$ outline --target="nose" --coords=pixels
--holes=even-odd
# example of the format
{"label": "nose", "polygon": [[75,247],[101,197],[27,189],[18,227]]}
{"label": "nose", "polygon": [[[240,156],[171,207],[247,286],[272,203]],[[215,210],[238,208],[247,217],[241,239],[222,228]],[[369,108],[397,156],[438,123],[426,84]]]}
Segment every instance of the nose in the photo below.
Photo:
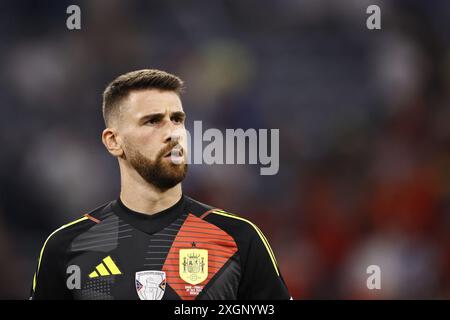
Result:
{"label": "nose", "polygon": [[164,142],[168,143],[171,142],[178,142],[180,141],[182,137],[182,133],[180,128],[177,128],[172,125],[169,125],[167,131],[166,136],[164,140]]}

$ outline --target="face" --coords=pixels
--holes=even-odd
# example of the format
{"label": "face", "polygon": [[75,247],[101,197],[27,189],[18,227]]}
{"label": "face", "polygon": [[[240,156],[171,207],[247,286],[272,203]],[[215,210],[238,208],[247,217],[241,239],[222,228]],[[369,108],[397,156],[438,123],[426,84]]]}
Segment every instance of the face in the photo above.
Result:
{"label": "face", "polygon": [[154,90],[146,90],[132,91],[122,104],[118,124],[118,136],[121,137],[123,153],[122,158],[126,161],[149,183],[161,189],[170,189],[182,181],[187,173],[186,134],[184,123],[185,116],[179,96],[175,92]]}

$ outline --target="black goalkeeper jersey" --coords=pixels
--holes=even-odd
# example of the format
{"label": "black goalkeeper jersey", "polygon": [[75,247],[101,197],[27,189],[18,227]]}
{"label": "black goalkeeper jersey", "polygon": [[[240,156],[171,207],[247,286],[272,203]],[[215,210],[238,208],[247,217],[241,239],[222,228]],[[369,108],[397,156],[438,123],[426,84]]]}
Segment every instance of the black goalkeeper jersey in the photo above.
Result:
{"label": "black goalkeeper jersey", "polygon": [[273,252],[267,240],[258,227],[246,219],[203,204],[184,195],[174,206],[153,215],[147,215],[129,210],[119,199],[99,207],[81,218],[54,231],[46,240],[40,253],[37,269],[33,281],[31,299],[131,299],[154,300],[291,299],[279,269]]}

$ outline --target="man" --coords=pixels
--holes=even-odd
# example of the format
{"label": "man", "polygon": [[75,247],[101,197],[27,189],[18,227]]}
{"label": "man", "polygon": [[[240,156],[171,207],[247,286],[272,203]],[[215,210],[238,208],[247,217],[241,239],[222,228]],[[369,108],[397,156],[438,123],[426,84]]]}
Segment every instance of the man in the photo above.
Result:
{"label": "man", "polygon": [[31,299],[116,299],[171,300],[250,299],[290,299],[289,294],[269,243],[257,226],[245,219],[191,199],[182,193],[181,183],[187,172],[185,117],[180,98],[183,82],[178,77],[162,71],[145,69],[121,75],[108,85],[103,94],[103,111],[106,127],[102,134],[102,140],[107,150],[118,159],[121,179],[120,197],[86,214],[81,218],[59,228],[47,238],[40,253],[37,269],[33,281]]}

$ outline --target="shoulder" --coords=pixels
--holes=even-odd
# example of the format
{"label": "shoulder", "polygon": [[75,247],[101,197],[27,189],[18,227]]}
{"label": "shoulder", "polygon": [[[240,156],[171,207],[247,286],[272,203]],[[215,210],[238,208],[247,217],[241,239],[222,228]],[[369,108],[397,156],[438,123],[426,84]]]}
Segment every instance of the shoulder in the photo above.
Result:
{"label": "shoulder", "polygon": [[238,241],[248,242],[256,238],[265,238],[260,229],[256,224],[240,215],[226,211],[222,209],[210,205],[204,204],[188,197],[189,205],[189,212],[195,215],[205,221],[212,224],[221,229]]}
{"label": "shoulder", "polygon": [[99,220],[102,216],[111,212],[110,207],[112,202],[108,202],[69,222],[59,227],[49,234],[45,240],[41,250],[41,257],[45,252],[50,253],[60,253],[65,251],[73,239],[80,234],[85,232],[98,223]]}
{"label": "shoulder", "polygon": [[235,241],[238,248],[242,256],[256,255],[260,258],[269,259],[261,261],[271,261],[278,275],[279,274],[277,262],[273,251],[266,237],[258,226],[250,220],[240,215],[197,202],[196,210],[191,213],[222,230],[232,237]]}
{"label": "shoulder", "polygon": [[256,224],[250,220],[240,215],[233,213],[221,209],[217,209],[211,211],[208,215],[203,218],[207,221],[214,224],[220,228],[225,230],[233,236],[238,239],[246,241],[250,241],[254,238],[260,235],[262,236],[262,232]]}

